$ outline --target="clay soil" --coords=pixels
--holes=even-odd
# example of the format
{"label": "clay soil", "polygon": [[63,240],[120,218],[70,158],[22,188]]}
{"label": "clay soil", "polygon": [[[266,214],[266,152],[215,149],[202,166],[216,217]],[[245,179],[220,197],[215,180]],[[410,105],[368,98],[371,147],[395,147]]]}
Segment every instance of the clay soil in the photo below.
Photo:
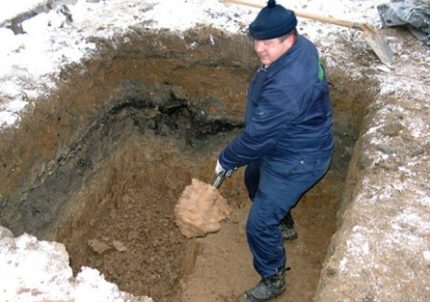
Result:
{"label": "clay soil", "polygon": [[[233,209],[232,218],[223,222],[221,231],[203,238],[185,239],[176,227],[173,209],[183,189],[195,178],[210,183],[213,179],[213,171],[218,153],[240,131],[247,81],[256,64],[255,57],[245,51],[248,41],[235,39],[235,49],[221,32],[211,32],[219,41],[217,50],[207,40],[208,32],[190,32],[188,37],[201,45],[191,56],[182,39],[163,34],[144,36],[142,32],[131,38],[136,44],[131,50],[129,44],[114,51],[108,48],[102,59],[87,62],[85,74],[78,66],[65,71],[58,95],[36,107],[31,114],[23,118],[21,128],[3,134],[4,145],[0,149],[1,154],[15,154],[13,160],[1,162],[2,192],[0,198],[1,220],[17,234],[28,231],[42,238],[65,242],[75,274],[83,265],[99,269],[109,281],[117,283],[120,289],[138,295],[147,295],[158,301],[183,301],[189,302],[234,301],[239,294],[260,280],[254,271],[244,229],[250,204],[242,181],[242,168],[224,182],[220,191]],[[336,120],[335,127],[338,145],[332,167],[323,180],[306,194],[293,212],[299,235],[297,240],[285,243],[288,258],[287,291],[277,301],[312,301],[329,241],[336,228],[336,209],[343,190],[343,181],[359,123],[350,117],[357,116],[357,108],[352,107],[354,93],[339,90],[332,84]],[[361,89],[356,87],[357,96]]]}

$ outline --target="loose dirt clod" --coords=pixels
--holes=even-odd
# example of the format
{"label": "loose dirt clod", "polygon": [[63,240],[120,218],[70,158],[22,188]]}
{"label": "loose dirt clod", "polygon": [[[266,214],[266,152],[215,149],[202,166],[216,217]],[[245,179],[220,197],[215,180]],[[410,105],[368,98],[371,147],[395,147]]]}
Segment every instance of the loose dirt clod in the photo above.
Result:
{"label": "loose dirt clod", "polygon": [[118,251],[120,252],[124,252],[127,251],[127,247],[120,241],[118,241],[114,240],[112,243],[114,248]]}
{"label": "loose dirt clod", "polygon": [[230,217],[232,211],[226,201],[216,188],[197,179],[192,179],[192,184],[186,187],[181,195],[175,208],[175,212],[176,222],[182,234],[188,238],[205,236],[208,233],[218,232],[221,228],[220,221]]}
{"label": "loose dirt clod", "polygon": [[107,244],[97,239],[93,239],[88,241],[88,245],[94,252],[98,254],[102,254],[112,248]]}

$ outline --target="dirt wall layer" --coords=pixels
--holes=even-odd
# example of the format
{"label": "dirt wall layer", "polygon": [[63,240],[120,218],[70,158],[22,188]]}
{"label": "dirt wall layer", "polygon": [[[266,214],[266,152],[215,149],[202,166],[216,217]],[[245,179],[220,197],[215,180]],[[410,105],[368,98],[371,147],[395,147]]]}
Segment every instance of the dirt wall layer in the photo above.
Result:
{"label": "dirt wall layer", "polygon": [[428,183],[428,176],[430,172],[430,111],[428,78],[416,73],[416,77],[403,78],[406,67],[390,74],[380,83],[381,89],[375,100],[370,104],[360,137],[356,145],[350,165],[342,204],[338,214],[338,228],[332,240],[320,279],[315,301],[345,302],[350,301],[370,302],[385,301],[430,301],[430,187]]}

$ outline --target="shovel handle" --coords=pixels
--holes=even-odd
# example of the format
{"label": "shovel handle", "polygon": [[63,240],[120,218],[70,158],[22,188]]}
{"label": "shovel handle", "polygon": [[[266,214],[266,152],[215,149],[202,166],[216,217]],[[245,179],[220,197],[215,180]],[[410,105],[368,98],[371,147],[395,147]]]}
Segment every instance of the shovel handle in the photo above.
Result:
{"label": "shovel handle", "polygon": [[213,182],[213,186],[218,189],[221,185],[226,177],[232,176],[233,170],[224,170],[218,174]]}
{"label": "shovel handle", "polygon": [[[363,30],[363,25],[359,23],[354,22],[347,20],[343,20],[330,17],[323,16],[303,11],[295,10],[294,9],[294,14],[295,12],[296,16],[314,20],[319,21],[324,23],[328,23],[346,27],[356,29]],[[265,5],[251,1],[247,0],[224,0],[224,2],[226,2],[244,5],[257,8],[263,8]]]}

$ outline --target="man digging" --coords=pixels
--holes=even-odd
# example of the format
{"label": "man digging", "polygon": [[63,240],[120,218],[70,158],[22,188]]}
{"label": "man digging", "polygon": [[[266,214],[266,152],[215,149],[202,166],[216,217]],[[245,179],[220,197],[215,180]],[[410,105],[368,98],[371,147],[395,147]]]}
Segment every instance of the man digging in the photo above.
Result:
{"label": "man digging", "polygon": [[249,26],[249,35],[253,39],[254,49],[261,63],[249,84],[245,117],[245,127],[237,137],[230,142],[220,154],[215,169],[216,175],[246,165],[245,182],[252,203],[246,226],[248,244],[252,254],[254,267],[261,277],[260,283],[245,291],[237,301],[268,301],[285,291],[285,275],[286,255],[282,239],[295,239],[297,235],[291,213],[303,194],[319,181],[327,171],[331,161],[334,144],[332,129],[332,110],[327,81],[315,45],[296,31],[297,21],[294,12],[270,0]]}

